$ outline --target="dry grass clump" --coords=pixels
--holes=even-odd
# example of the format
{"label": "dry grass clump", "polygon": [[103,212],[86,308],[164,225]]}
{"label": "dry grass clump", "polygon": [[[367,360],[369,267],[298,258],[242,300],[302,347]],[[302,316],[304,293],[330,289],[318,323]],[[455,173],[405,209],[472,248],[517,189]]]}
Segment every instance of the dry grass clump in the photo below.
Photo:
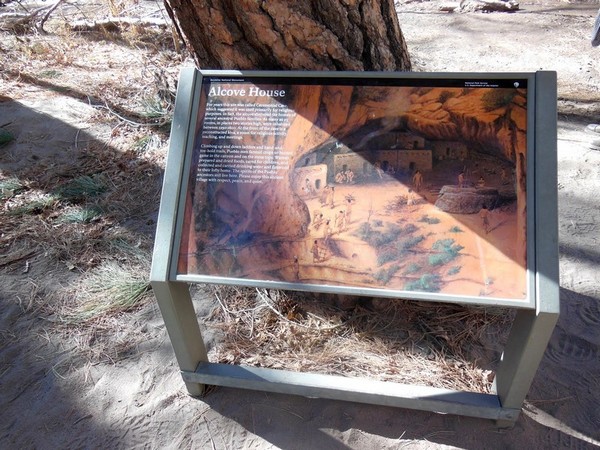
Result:
{"label": "dry grass clump", "polygon": [[489,346],[481,334],[493,334],[504,340],[511,316],[503,313],[491,313],[484,309],[397,300],[384,300],[388,303],[382,309],[381,298],[376,309],[372,300],[366,299],[351,311],[343,311],[335,307],[328,296],[268,290],[231,287],[215,287],[212,291],[219,304],[212,320],[205,325],[222,330],[222,341],[211,352],[211,358],[221,362],[308,372],[325,373],[480,392],[490,392],[492,368],[499,355],[496,345]]}
{"label": "dry grass clump", "polygon": [[[108,261],[79,276],[60,290],[38,300],[40,309],[47,315],[47,319],[54,324],[54,332],[66,338],[64,341],[70,348],[55,369],[61,374],[73,367],[87,362],[115,361],[126,357],[134,352],[151,337],[151,330],[148,325],[148,313],[153,307],[150,285],[147,279],[148,265],[125,265],[112,261]],[[49,297],[53,302],[48,302]]]}
{"label": "dry grass clump", "polygon": [[74,291],[75,295],[72,301],[64,307],[64,311],[58,311],[59,320],[70,324],[94,321],[103,316],[114,315],[129,311],[138,306],[147,298],[150,285],[147,278],[148,268],[142,268],[130,267],[126,269],[114,261],[108,261],[79,279],[75,286],[70,286],[68,291]]}

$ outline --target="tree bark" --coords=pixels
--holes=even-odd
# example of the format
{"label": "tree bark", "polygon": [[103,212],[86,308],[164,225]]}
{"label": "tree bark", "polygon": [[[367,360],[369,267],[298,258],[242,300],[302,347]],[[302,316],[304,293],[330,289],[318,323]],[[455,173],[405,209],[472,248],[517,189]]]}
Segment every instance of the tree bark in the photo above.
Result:
{"label": "tree bark", "polygon": [[179,33],[193,53],[199,67],[204,69],[277,70],[338,70],[371,71],[386,70],[411,71],[410,57],[399,24],[393,0],[313,0],[294,2],[286,0],[165,0],[165,5]]}
{"label": "tree bark", "polygon": [[[164,0],[166,8],[178,32],[194,56],[198,67],[205,69],[272,70],[338,70],[361,71],[411,71],[411,66],[409,54],[399,24],[393,0],[309,0],[296,2],[287,0]],[[345,309],[355,306],[359,299],[340,298],[339,303]],[[282,202],[274,201],[270,207]],[[303,221],[310,220],[307,214]]]}

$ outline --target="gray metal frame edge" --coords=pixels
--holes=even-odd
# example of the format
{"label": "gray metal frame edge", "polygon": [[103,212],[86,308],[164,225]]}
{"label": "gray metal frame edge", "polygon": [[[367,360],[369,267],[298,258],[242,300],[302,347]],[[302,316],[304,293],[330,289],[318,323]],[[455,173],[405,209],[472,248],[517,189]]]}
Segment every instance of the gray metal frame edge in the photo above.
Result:
{"label": "gray metal frame edge", "polygon": [[535,221],[536,311],[518,310],[496,374],[495,387],[501,403],[504,407],[520,408],[526,396],[543,356],[558,318],[560,310],[559,281],[557,183],[557,105],[556,100],[557,84],[555,72],[544,71],[535,73],[537,80],[535,106],[536,110],[535,143],[536,154],[535,177]]}
{"label": "gray metal frame edge", "polygon": [[[179,199],[184,175],[184,167],[187,144],[193,129],[193,115],[194,105],[197,95],[197,72],[195,68],[186,68],[181,71],[178,85],[167,160],[164,176],[150,278],[151,284],[161,312],[180,370],[195,370],[200,361],[208,361],[207,355],[187,283],[170,281],[171,263],[173,257]],[[204,387],[196,383],[186,383],[187,390],[192,395],[201,395]]]}

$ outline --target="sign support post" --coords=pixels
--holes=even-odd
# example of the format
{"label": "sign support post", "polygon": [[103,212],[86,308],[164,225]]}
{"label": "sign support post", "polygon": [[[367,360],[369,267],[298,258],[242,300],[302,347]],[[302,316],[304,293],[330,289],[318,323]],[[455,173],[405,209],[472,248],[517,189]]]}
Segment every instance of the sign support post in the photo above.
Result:
{"label": "sign support post", "polygon": [[[193,106],[193,94],[196,83],[196,70],[189,69],[182,72],[179,82],[170,141],[170,147],[163,184],[156,236],[157,237],[153,255],[151,273],[151,284],[168,332],[180,370],[194,371],[202,361],[209,361],[187,283],[171,281],[170,270],[173,251],[171,242],[175,239],[175,224],[177,213],[177,204],[183,178],[184,152],[179,150],[186,147]],[[204,388],[201,384],[193,382],[185,382],[190,396],[201,396]]]}
{"label": "sign support post", "polygon": [[508,340],[495,378],[494,387],[502,404],[508,407],[521,408],[558,319],[560,308],[559,294],[558,235],[558,199],[556,186],[557,174],[557,135],[554,126],[557,114],[556,93],[556,74],[549,72],[537,72],[536,76],[538,83],[543,88],[536,93],[535,136],[537,157],[535,161],[535,210],[536,310],[519,310],[514,320]]}

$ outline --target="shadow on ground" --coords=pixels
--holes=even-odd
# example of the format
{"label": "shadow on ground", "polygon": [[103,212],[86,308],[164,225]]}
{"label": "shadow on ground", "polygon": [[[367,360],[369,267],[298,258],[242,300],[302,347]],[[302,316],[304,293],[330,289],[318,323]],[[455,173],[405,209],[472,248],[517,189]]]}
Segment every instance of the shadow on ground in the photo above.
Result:
{"label": "shadow on ground", "polygon": [[[150,251],[162,169],[109,145],[113,126],[108,122],[96,136],[84,131],[94,111],[76,102],[61,105],[60,119],[51,118],[57,106],[54,98],[42,98],[29,104],[10,101],[0,102],[1,125],[15,135],[16,141],[0,149],[0,169],[4,178],[15,178],[23,184],[23,190],[5,198],[2,212],[0,322],[0,446],[8,448],[56,448],[67,447],[152,445],[201,447],[230,448],[234,441],[260,446],[266,442],[280,448],[381,448],[405,444],[410,439],[425,447],[443,444],[467,449],[492,448],[533,448],[543,442],[545,448],[584,448],[592,439],[599,440],[600,413],[593,393],[598,391],[598,372],[600,307],[598,297],[567,288],[561,288],[562,314],[527,400],[547,415],[533,420],[530,413],[523,413],[513,429],[499,431],[491,421],[345,402],[218,388],[199,401],[179,394],[184,385],[179,378],[161,321],[155,308],[133,317],[152,324],[146,343],[126,353],[111,364],[88,362],[86,368],[69,358],[78,345],[62,340],[44,302],[59,285],[71,283],[88,267],[83,264],[70,271],[65,263],[87,245],[102,258],[131,257],[106,245],[116,228],[121,238],[141,240],[145,252]],[[77,225],[78,239],[57,239],[62,224],[57,223],[63,208],[85,205],[89,198],[53,205],[16,215],[8,214],[21,196],[25,202],[47,194],[77,177],[104,174],[109,181],[105,192],[92,200],[105,209],[102,219]],[[560,248],[565,258],[572,254],[598,264],[598,252],[565,244]],[[28,234],[24,228],[41,221],[48,234]],[[115,201],[125,194],[133,206],[115,206]],[[32,251],[23,257],[10,258],[23,249]],[[59,251],[53,247],[59,244],[65,247]],[[18,241],[10,237],[25,236]]]}
{"label": "shadow on ground", "polygon": [[[0,219],[0,282],[2,289],[0,296],[0,440],[5,448],[64,447],[95,433],[109,440],[112,432],[90,416],[81,402],[85,383],[81,368],[94,362],[80,358],[81,346],[94,346],[94,341],[78,342],[61,320],[59,311],[54,310],[57,291],[76,283],[88,271],[108,260],[122,262],[134,259],[137,267],[149,261],[163,169],[138,150],[117,148],[107,144],[119,122],[98,118],[95,109],[80,101],[40,93],[39,97],[31,101],[16,102],[3,96],[0,100],[0,126],[15,138],[0,148],[0,169],[2,188]],[[118,336],[125,329],[134,330],[149,312],[144,310],[130,315],[110,337],[115,340],[111,354],[102,355],[101,361],[118,360],[137,353],[145,347],[134,344],[118,348]],[[76,180],[97,180],[102,189],[87,192],[84,186],[72,195],[66,188],[73,187]],[[93,216],[70,215],[87,210],[96,211]],[[96,119],[105,123],[93,124],[94,134],[88,131]],[[84,429],[78,437],[72,431],[78,428]],[[149,331],[147,337],[155,337],[156,333]]]}

